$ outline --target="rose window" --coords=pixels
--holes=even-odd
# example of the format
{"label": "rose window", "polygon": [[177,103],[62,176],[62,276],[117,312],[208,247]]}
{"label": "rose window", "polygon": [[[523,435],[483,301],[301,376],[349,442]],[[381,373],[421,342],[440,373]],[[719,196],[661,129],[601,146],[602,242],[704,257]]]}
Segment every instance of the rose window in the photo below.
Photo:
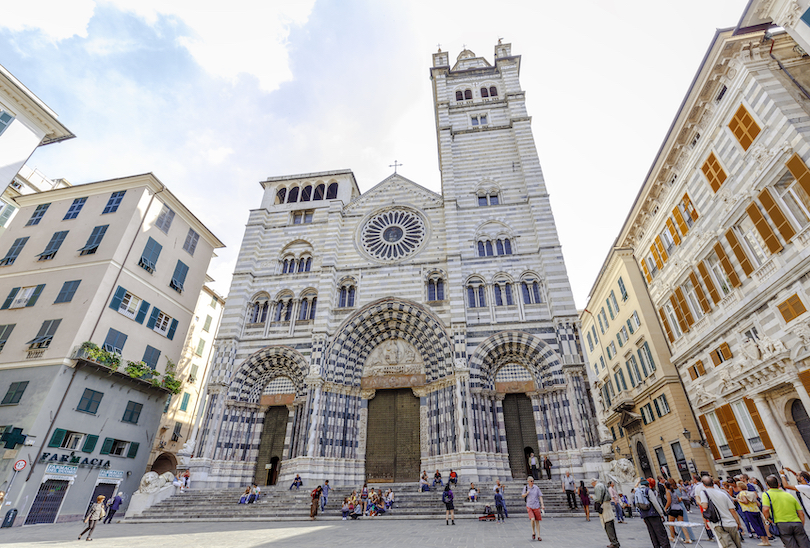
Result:
{"label": "rose window", "polygon": [[423,242],[426,232],[424,222],[418,214],[411,210],[403,208],[396,208],[374,215],[364,226],[361,236],[361,244],[364,251],[376,259],[388,261],[400,260],[416,252]]}

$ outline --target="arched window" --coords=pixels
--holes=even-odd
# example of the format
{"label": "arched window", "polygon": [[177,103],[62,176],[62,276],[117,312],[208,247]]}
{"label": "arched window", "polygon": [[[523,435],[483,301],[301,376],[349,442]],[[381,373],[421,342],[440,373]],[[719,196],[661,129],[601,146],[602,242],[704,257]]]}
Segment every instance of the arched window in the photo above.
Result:
{"label": "arched window", "polygon": [[511,284],[505,281],[496,281],[493,287],[495,296],[495,306],[510,306],[514,304]]}
{"label": "arched window", "polygon": [[489,94],[491,97],[495,97],[498,96],[498,91],[496,87],[497,86],[491,86],[489,89]]}
{"label": "arched window", "polygon": [[304,321],[308,319],[309,308],[309,304],[307,299],[302,299],[300,306],[299,316],[298,321]]}
{"label": "arched window", "polygon": [[493,249],[492,242],[488,240],[485,244],[486,252],[486,256],[493,256]]}
{"label": "arched window", "polygon": [[524,304],[537,304],[542,303],[539,283],[536,280],[528,279],[522,282],[522,291]]}
{"label": "arched window", "polygon": [[286,194],[286,190],[287,191],[286,187],[282,187],[277,190],[277,192],[275,202],[276,205],[285,203]]}
{"label": "arched window", "polygon": [[489,97],[488,89],[486,87],[482,87],[480,90],[481,97],[484,98]]}
{"label": "arched window", "polygon": [[496,243],[497,255],[501,255],[505,254],[504,249],[503,241],[504,240],[498,239]]}
{"label": "arched window", "polygon": [[290,272],[291,267],[294,267],[294,259],[284,259],[282,267],[282,274],[286,274]]}
{"label": "arched window", "polygon": [[323,200],[324,196],[325,185],[324,184],[320,184],[316,186],[313,200]]}
{"label": "arched window", "polygon": [[262,323],[266,321],[270,305],[267,300],[252,302],[249,306],[249,310],[248,323]]}
{"label": "arched window", "polygon": [[297,202],[298,198],[299,189],[298,187],[294,187],[290,189],[289,195],[287,203],[292,203]]}
{"label": "arched window", "polygon": [[512,254],[512,248],[511,244],[510,239],[505,239],[504,242],[505,250],[505,254],[510,255]]}
{"label": "arched window", "polygon": [[303,202],[307,202],[311,200],[312,187],[313,186],[309,185],[305,187],[304,188],[301,195],[301,201]]}
{"label": "arched window", "polygon": [[312,259],[311,257],[307,257],[304,271],[306,272],[310,272],[311,270]]}
{"label": "arched window", "polygon": [[428,301],[442,301],[445,299],[444,294],[444,283],[442,278],[437,276],[435,277],[431,277],[428,282]]}
{"label": "arched window", "polygon": [[274,322],[287,321],[291,320],[293,300],[290,296],[283,296],[275,304]]}
{"label": "arched window", "polygon": [[455,92],[455,97],[457,101],[461,101],[464,99],[463,94],[463,92],[459,90]]}
{"label": "arched window", "polygon": [[492,205],[499,205],[499,196],[497,191],[492,190],[485,194],[478,195],[478,205],[481,207]]}
{"label": "arched window", "polygon": [[486,307],[485,286],[481,281],[472,281],[467,285],[468,306],[471,308]]}
{"label": "arched window", "polygon": [[311,257],[301,257],[298,262],[297,272],[301,273],[302,272],[306,272],[310,271],[311,261]]}
{"label": "arched window", "polygon": [[485,250],[485,246],[484,242],[480,241],[478,243],[478,257],[482,257],[486,256]]}
{"label": "arched window", "polygon": [[290,321],[291,318],[293,301],[292,299],[288,299],[285,303],[285,308],[284,321]]}
{"label": "arched window", "polygon": [[300,306],[298,321],[314,320],[317,298],[313,293],[302,298]]}
{"label": "arched window", "polygon": [[341,287],[339,297],[339,308],[349,308],[354,307],[355,301],[355,295],[356,291],[354,285],[346,285]]}
{"label": "arched window", "polygon": [[326,199],[337,199],[338,185],[337,183],[332,183],[328,186]]}
{"label": "arched window", "polygon": [[465,100],[471,100],[472,98],[472,91],[469,89],[468,89],[464,91],[464,96]]}

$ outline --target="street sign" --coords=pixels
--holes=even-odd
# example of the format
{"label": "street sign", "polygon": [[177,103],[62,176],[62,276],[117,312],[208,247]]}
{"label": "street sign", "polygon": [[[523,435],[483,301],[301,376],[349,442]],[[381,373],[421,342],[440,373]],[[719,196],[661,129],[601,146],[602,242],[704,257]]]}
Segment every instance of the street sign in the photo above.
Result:
{"label": "street sign", "polygon": [[27,465],[27,462],[24,460],[19,460],[15,462],[14,466],[14,470],[20,472],[18,471],[22,471]]}

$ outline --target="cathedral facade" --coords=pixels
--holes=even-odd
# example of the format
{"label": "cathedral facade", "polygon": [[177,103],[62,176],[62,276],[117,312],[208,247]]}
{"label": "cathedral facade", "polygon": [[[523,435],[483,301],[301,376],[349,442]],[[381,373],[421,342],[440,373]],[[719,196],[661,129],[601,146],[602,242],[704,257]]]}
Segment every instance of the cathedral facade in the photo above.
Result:
{"label": "cathedral facade", "polygon": [[581,348],[577,314],[519,80],[521,58],[511,54],[510,44],[497,44],[493,64],[465,49],[451,67],[447,52],[434,53],[431,68],[442,191],[439,195],[395,173],[362,195],[350,170],[267,178],[260,208],[251,211],[219,332],[208,387],[208,404],[197,434],[191,468],[197,486],[289,484],[298,473],[307,485],[328,478],[333,485],[417,480],[422,470],[456,470],[464,481],[526,477],[528,453],[547,454],[558,468],[586,474],[599,469],[602,461],[594,411]]}

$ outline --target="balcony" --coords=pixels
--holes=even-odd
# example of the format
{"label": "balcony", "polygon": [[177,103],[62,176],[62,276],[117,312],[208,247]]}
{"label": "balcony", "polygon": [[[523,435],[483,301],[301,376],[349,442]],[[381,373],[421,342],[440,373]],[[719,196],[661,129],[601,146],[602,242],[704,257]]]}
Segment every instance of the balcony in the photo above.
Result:
{"label": "balcony", "polygon": [[775,260],[772,257],[752,273],[752,277],[760,283],[761,283],[768,279],[777,269],[777,265]]}

